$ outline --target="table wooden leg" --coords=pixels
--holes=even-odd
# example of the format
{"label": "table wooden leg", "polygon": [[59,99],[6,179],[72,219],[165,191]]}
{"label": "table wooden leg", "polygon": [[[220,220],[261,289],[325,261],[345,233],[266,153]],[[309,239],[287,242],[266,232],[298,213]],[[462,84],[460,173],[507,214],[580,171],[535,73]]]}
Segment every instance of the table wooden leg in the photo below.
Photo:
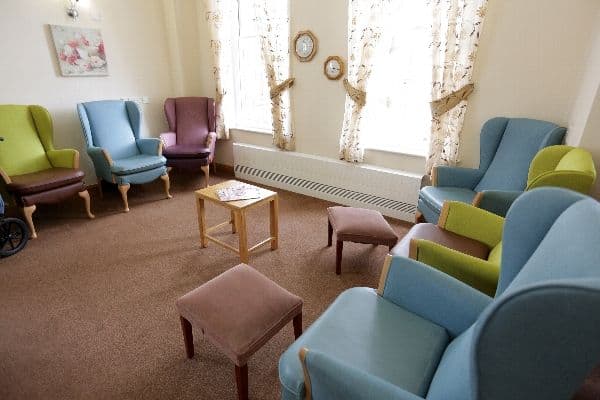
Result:
{"label": "table wooden leg", "polygon": [[239,250],[240,258],[242,263],[248,263],[249,261],[248,241],[247,234],[246,218],[244,210],[240,210],[235,212],[235,223],[239,236]]}
{"label": "table wooden leg", "polygon": [[276,250],[278,247],[278,216],[279,212],[278,199],[277,195],[270,203],[270,226],[271,246],[271,250]]}
{"label": "table wooden leg", "polygon": [[200,243],[202,248],[207,247],[206,230],[205,211],[205,206],[204,199],[200,198],[197,198],[197,206],[198,222],[200,237]]}
{"label": "table wooden leg", "polygon": [[248,368],[247,364],[242,366],[235,366],[235,370],[238,398],[240,400],[248,400]]}
{"label": "table wooden leg", "polygon": [[232,226],[232,234],[235,234],[236,232],[236,227],[234,211],[232,210],[230,213],[230,222]]}
{"label": "table wooden leg", "polygon": [[185,348],[187,357],[191,359],[194,355],[193,332],[191,323],[186,319],[184,317],[180,316],[181,325],[184,341]]}
{"label": "table wooden leg", "polygon": [[295,339],[297,339],[301,336],[302,332],[302,313],[300,313],[294,317],[293,320],[294,333]]}

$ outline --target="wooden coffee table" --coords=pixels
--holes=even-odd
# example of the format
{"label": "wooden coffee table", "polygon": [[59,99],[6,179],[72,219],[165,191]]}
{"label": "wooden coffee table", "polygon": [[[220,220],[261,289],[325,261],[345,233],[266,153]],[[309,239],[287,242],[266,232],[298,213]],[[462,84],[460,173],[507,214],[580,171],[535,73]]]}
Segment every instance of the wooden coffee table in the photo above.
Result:
{"label": "wooden coffee table", "polygon": [[[249,263],[249,253],[268,243],[271,245],[271,251],[278,248],[278,193],[266,189],[251,185],[259,190],[260,194],[259,198],[226,202],[219,200],[216,190],[240,184],[241,182],[234,180],[230,180],[206,188],[195,191],[200,235],[200,243],[202,248],[206,248],[209,240],[219,245],[239,254],[242,263]],[[248,247],[248,241],[246,221],[246,211],[252,207],[259,205],[269,203],[270,213],[270,236],[266,239],[249,248]],[[212,202],[231,210],[231,219],[211,227],[206,227],[205,212],[205,200]],[[214,237],[209,235],[210,232],[228,224],[232,224],[232,233],[239,233],[239,248],[230,245]]]}

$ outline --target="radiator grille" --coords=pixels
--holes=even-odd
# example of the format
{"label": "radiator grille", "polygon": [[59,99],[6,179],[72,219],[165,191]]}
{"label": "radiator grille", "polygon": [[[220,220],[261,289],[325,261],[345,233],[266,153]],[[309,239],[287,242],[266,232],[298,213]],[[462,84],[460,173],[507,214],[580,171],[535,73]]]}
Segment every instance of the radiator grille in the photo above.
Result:
{"label": "radiator grille", "polygon": [[414,214],[416,211],[416,205],[396,200],[359,192],[309,180],[247,166],[236,164],[235,169],[236,176],[243,175],[258,178],[265,181],[287,185],[306,190],[332,196],[341,200],[347,200],[386,209],[408,214]]}

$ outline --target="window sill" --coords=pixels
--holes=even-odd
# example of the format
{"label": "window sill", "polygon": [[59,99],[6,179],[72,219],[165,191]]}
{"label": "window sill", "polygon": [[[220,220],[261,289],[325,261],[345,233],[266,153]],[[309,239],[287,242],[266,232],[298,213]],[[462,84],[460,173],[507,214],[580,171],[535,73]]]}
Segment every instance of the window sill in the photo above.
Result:
{"label": "window sill", "polygon": [[264,128],[255,128],[245,127],[233,126],[229,128],[231,129],[241,131],[249,133],[253,133],[267,135],[272,135],[272,131]]}
{"label": "window sill", "polygon": [[381,152],[394,154],[407,156],[414,157],[423,158],[423,159],[427,158],[427,155],[421,152],[414,150],[403,150],[391,148],[382,148],[371,146],[369,147],[365,147],[365,150]]}

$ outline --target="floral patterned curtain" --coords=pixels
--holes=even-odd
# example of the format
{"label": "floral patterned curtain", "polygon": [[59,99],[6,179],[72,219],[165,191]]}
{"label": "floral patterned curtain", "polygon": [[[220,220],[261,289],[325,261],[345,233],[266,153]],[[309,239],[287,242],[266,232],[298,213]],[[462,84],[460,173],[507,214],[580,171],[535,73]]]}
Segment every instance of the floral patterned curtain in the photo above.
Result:
{"label": "floral patterned curtain", "polygon": [[289,32],[289,1],[255,0],[257,26],[261,40],[261,47],[270,91],[273,134],[273,144],[279,148],[286,150],[293,150],[295,145],[289,88],[293,85],[294,79],[290,77],[290,52],[289,45],[290,41]]}
{"label": "floral patterned curtain", "polygon": [[344,86],[347,92],[339,155],[340,159],[352,162],[359,162],[363,160],[364,150],[361,144],[360,137],[361,133],[360,128],[363,107],[366,103],[366,92],[367,84],[372,68],[372,54],[381,36],[383,21],[382,17],[392,0],[351,0],[349,3],[348,24],[348,72],[347,79],[344,79]]}
{"label": "floral patterned curtain", "polygon": [[460,137],[467,105],[467,99],[474,87],[471,81],[480,33],[486,10],[487,0],[428,0],[432,8],[433,21],[432,26],[432,43],[433,53],[432,98],[436,99],[431,103],[432,117],[432,128],[429,153],[425,170],[430,173],[433,166],[442,164],[453,165],[457,164]]}
{"label": "floral patterned curtain", "polygon": [[222,139],[229,139],[229,128],[227,127],[226,120],[227,115],[233,115],[234,106],[233,91],[233,68],[231,55],[233,50],[233,43],[231,35],[234,29],[230,24],[237,23],[237,2],[229,0],[204,0],[206,13],[206,18],[210,32],[210,46],[213,52],[213,57],[214,65],[213,70],[216,86],[216,93],[215,98],[217,114],[216,121],[217,138]]}

